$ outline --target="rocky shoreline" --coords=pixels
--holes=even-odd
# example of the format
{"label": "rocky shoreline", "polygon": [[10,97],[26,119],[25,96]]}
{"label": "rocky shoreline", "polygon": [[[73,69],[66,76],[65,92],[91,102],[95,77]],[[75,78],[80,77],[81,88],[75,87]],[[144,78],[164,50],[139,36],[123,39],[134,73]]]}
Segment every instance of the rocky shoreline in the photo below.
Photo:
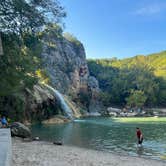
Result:
{"label": "rocky shoreline", "polygon": [[142,109],[134,109],[118,108],[109,107],[102,113],[108,116],[117,117],[166,117],[166,108],[145,108],[141,110]]}
{"label": "rocky shoreline", "polygon": [[12,139],[13,159],[13,166],[111,166],[150,166],[165,166],[165,162],[149,159],[138,157],[125,156],[102,152],[93,150],[89,150],[82,148],[72,147],[63,145],[61,146],[53,145],[52,143],[46,142],[37,141],[29,142],[24,142],[19,139],[14,138]]}

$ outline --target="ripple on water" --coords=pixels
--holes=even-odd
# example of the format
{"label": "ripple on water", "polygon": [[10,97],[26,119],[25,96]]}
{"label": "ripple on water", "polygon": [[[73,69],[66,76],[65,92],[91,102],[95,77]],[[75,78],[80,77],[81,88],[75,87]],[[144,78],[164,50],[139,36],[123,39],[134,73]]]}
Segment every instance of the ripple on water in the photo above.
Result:
{"label": "ripple on water", "polygon": [[[32,132],[36,135],[44,139],[49,140],[58,140],[63,139],[64,144],[72,145],[82,147],[110,152],[114,152],[128,154],[134,156],[146,156],[155,159],[166,159],[166,123],[163,123],[166,118],[162,119],[162,123],[160,123],[160,118],[155,119],[155,121],[153,124],[153,118],[150,119],[130,118],[128,123],[126,118],[120,119],[103,118],[95,117],[96,118],[91,117],[93,118],[77,119],[72,123],[62,125],[48,126],[50,125],[44,126],[40,126],[38,125],[32,126]],[[144,137],[143,148],[138,148],[136,143],[137,141],[135,134],[135,129],[137,126],[140,127],[143,132]]]}

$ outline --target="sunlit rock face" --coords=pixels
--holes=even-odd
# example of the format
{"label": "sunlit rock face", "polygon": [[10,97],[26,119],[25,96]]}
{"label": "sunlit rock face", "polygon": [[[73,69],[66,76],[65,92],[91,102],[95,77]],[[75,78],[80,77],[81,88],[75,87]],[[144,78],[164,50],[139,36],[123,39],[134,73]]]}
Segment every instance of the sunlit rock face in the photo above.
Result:
{"label": "sunlit rock face", "polygon": [[[33,89],[28,89],[28,87],[23,95],[23,99],[25,104],[24,122],[26,121],[27,123],[31,122],[30,123],[34,120],[35,121],[40,121],[48,118],[52,116],[53,115],[58,114],[58,110],[57,106],[58,104],[53,92],[49,91],[45,86],[37,84],[33,86]],[[52,110],[52,112],[47,111],[49,110]]]}
{"label": "sunlit rock face", "polygon": [[102,110],[102,103],[100,101],[99,95],[100,91],[98,81],[95,77],[91,76],[89,76],[88,81],[88,86],[91,92],[91,98],[88,109],[90,113],[91,112],[93,113],[97,112],[101,112]]}
{"label": "sunlit rock face", "polygon": [[[99,91],[98,82],[95,78],[90,77],[86,59],[85,51],[83,46],[81,42],[77,41],[77,42],[70,41],[64,37],[59,38],[55,36],[51,36],[51,38],[49,35],[45,36],[45,40],[50,40],[53,47],[51,47],[47,44],[45,44],[43,49],[42,58],[44,63],[43,65],[44,67],[48,72],[51,79],[52,86],[58,90],[63,94],[65,94],[71,96],[76,99],[79,98],[80,91],[83,91],[89,95],[91,101],[91,97],[92,98],[94,102],[94,96],[98,94],[97,91]],[[90,106],[85,106],[88,107]]]}
{"label": "sunlit rock face", "polygon": [[54,42],[55,48],[51,48],[46,45],[45,44],[44,50],[42,55],[44,62],[44,66],[47,70],[51,78],[52,85],[58,89],[61,93],[70,93],[70,91],[79,91],[80,86],[87,86],[87,82],[89,74],[89,73],[85,57],[85,53],[84,48],[82,44],[76,45],[77,44],[71,42],[64,38],[59,39],[55,37],[56,38],[51,40],[53,44]]}

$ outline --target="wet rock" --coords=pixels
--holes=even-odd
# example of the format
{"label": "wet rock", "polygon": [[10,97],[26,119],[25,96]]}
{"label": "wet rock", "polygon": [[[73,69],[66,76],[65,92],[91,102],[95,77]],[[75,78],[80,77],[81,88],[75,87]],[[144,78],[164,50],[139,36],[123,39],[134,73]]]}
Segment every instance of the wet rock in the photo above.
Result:
{"label": "wet rock", "polygon": [[35,137],[31,140],[36,141],[40,141],[40,138],[39,137]]}
{"label": "wet rock", "polygon": [[63,145],[62,142],[53,142],[54,145]]}

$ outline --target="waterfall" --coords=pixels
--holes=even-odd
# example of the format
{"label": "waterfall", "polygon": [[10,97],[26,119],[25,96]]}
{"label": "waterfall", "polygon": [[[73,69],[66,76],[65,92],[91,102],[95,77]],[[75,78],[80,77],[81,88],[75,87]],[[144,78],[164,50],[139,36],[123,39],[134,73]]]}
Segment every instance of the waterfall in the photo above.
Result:
{"label": "waterfall", "polygon": [[62,94],[57,90],[50,86],[45,84],[46,88],[47,87],[52,91],[53,91],[55,96],[57,100],[60,105],[61,108],[64,113],[69,119],[73,120],[73,112],[72,111],[66,102]]}

